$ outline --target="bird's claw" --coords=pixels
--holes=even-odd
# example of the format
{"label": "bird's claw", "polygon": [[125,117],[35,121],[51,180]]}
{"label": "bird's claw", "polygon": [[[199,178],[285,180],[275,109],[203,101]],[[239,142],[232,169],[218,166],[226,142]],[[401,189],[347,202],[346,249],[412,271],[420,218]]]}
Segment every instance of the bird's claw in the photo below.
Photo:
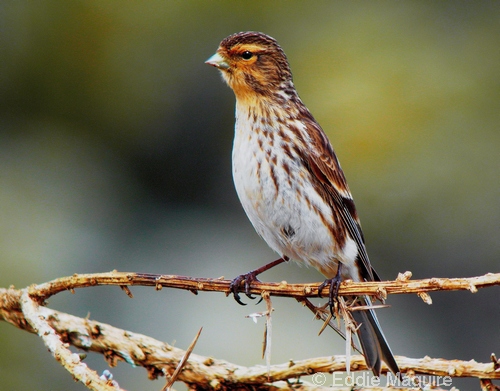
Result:
{"label": "bird's claw", "polygon": [[340,286],[342,279],[338,272],[336,276],[330,279],[326,279],[318,288],[318,296],[322,298],[321,291],[327,286],[329,286],[328,306],[333,317],[335,314],[335,304],[338,304],[338,294]]}
{"label": "bird's claw", "polygon": [[[251,284],[255,281],[260,282],[257,277],[257,273],[252,271],[245,274],[240,275],[233,279],[230,284],[229,289],[237,303],[241,305],[246,305],[246,303],[242,302],[239,293],[242,292],[250,299],[253,300],[256,298],[250,293]],[[244,283],[244,290],[239,290],[243,281]],[[263,299],[261,298],[257,304]]]}

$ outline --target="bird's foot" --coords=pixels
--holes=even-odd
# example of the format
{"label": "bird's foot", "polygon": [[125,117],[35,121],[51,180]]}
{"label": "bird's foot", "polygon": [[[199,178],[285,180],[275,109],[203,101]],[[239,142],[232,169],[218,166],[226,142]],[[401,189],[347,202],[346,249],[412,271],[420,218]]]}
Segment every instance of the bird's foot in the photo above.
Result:
{"label": "bird's foot", "polygon": [[[260,282],[257,277],[258,273],[257,274],[255,270],[238,276],[231,281],[229,288],[231,293],[233,293],[233,296],[237,303],[241,305],[246,305],[246,303],[242,302],[239,293],[242,292],[251,300],[256,298],[250,293],[250,289],[251,285],[254,281]],[[244,290],[239,289],[244,281]]]}
{"label": "bird's foot", "polygon": [[[260,282],[257,278],[258,275],[267,270],[281,263],[288,261],[288,257],[284,256],[280,258],[261,267],[244,274],[238,276],[232,280],[229,287],[230,291],[233,295],[234,299],[241,305],[246,305],[246,303],[243,303],[238,293],[243,292],[250,299],[255,299],[255,297],[250,294],[250,290],[251,284],[255,281]],[[242,282],[244,282],[244,291],[240,290]],[[261,298],[257,304],[261,302],[263,298]]]}
{"label": "bird's foot", "polygon": [[330,309],[332,316],[335,316],[335,305],[338,304],[338,294],[341,282],[342,282],[341,271],[341,264],[339,263],[338,269],[336,274],[333,278],[325,280],[318,288],[318,296],[322,298],[321,291],[327,286],[329,286],[328,305]]}

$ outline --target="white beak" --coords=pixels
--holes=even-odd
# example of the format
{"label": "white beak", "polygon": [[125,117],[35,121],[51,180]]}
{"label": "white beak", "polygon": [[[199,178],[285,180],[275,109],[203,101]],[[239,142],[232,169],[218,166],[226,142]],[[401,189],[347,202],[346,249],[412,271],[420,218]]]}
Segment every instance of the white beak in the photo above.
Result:
{"label": "white beak", "polygon": [[205,61],[206,64],[211,65],[220,69],[227,69],[229,68],[229,64],[227,62],[219,53],[215,53],[214,55],[210,57],[207,61]]}

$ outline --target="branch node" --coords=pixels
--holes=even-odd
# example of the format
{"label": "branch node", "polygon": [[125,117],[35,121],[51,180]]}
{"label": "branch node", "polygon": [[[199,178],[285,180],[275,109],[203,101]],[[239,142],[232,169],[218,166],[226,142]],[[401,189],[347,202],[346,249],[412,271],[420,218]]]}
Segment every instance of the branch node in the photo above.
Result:
{"label": "branch node", "polygon": [[442,287],[443,284],[441,280],[437,278],[432,278],[429,280],[429,284],[433,286],[440,287]]}
{"label": "branch node", "polygon": [[412,276],[412,272],[408,271],[407,271],[403,273],[398,273],[398,275],[396,279],[396,281],[401,282],[406,282],[410,280]]}
{"label": "branch node", "polygon": [[432,305],[432,300],[429,294],[425,292],[420,292],[416,294],[424,301],[425,304]]}
{"label": "branch node", "polygon": [[204,365],[206,366],[210,366],[214,365],[215,362],[213,358],[211,357],[207,357],[203,362]]}
{"label": "branch node", "polygon": [[282,280],[279,285],[278,287],[281,288],[286,288],[288,286],[288,282],[286,280]]}
{"label": "branch node", "polygon": [[120,285],[120,288],[126,293],[129,298],[133,298],[133,295],[131,291],[128,287],[129,286],[124,285]]}
{"label": "branch node", "polygon": [[384,302],[387,298],[388,294],[386,289],[382,287],[378,287],[380,288],[377,288],[376,296],[380,301]]}
{"label": "branch node", "polygon": [[495,353],[491,353],[491,355],[490,357],[493,364],[494,370],[496,372],[500,372],[500,360],[498,359],[497,358]]}
{"label": "branch node", "polygon": [[219,390],[223,387],[218,379],[212,379],[209,384],[210,384],[210,387],[214,390]]}
{"label": "branch node", "polygon": [[100,379],[105,380],[107,385],[117,388],[119,388],[119,384],[113,379],[113,375],[112,374],[109,370],[105,369],[100,377]]}

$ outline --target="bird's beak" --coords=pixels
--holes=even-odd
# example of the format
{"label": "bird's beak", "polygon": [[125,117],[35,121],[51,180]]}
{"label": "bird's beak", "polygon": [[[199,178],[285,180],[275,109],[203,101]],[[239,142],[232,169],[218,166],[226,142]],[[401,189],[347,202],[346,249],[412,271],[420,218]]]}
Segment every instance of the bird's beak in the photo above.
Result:
{"label": "bird's beak", "polygon": [[227,60],[222,57],[219,53],[215,53],[214,55],[210,57],[207,61],[205,61],[206,64],[211,65],[220,69],[228,69],[229,67]]}

